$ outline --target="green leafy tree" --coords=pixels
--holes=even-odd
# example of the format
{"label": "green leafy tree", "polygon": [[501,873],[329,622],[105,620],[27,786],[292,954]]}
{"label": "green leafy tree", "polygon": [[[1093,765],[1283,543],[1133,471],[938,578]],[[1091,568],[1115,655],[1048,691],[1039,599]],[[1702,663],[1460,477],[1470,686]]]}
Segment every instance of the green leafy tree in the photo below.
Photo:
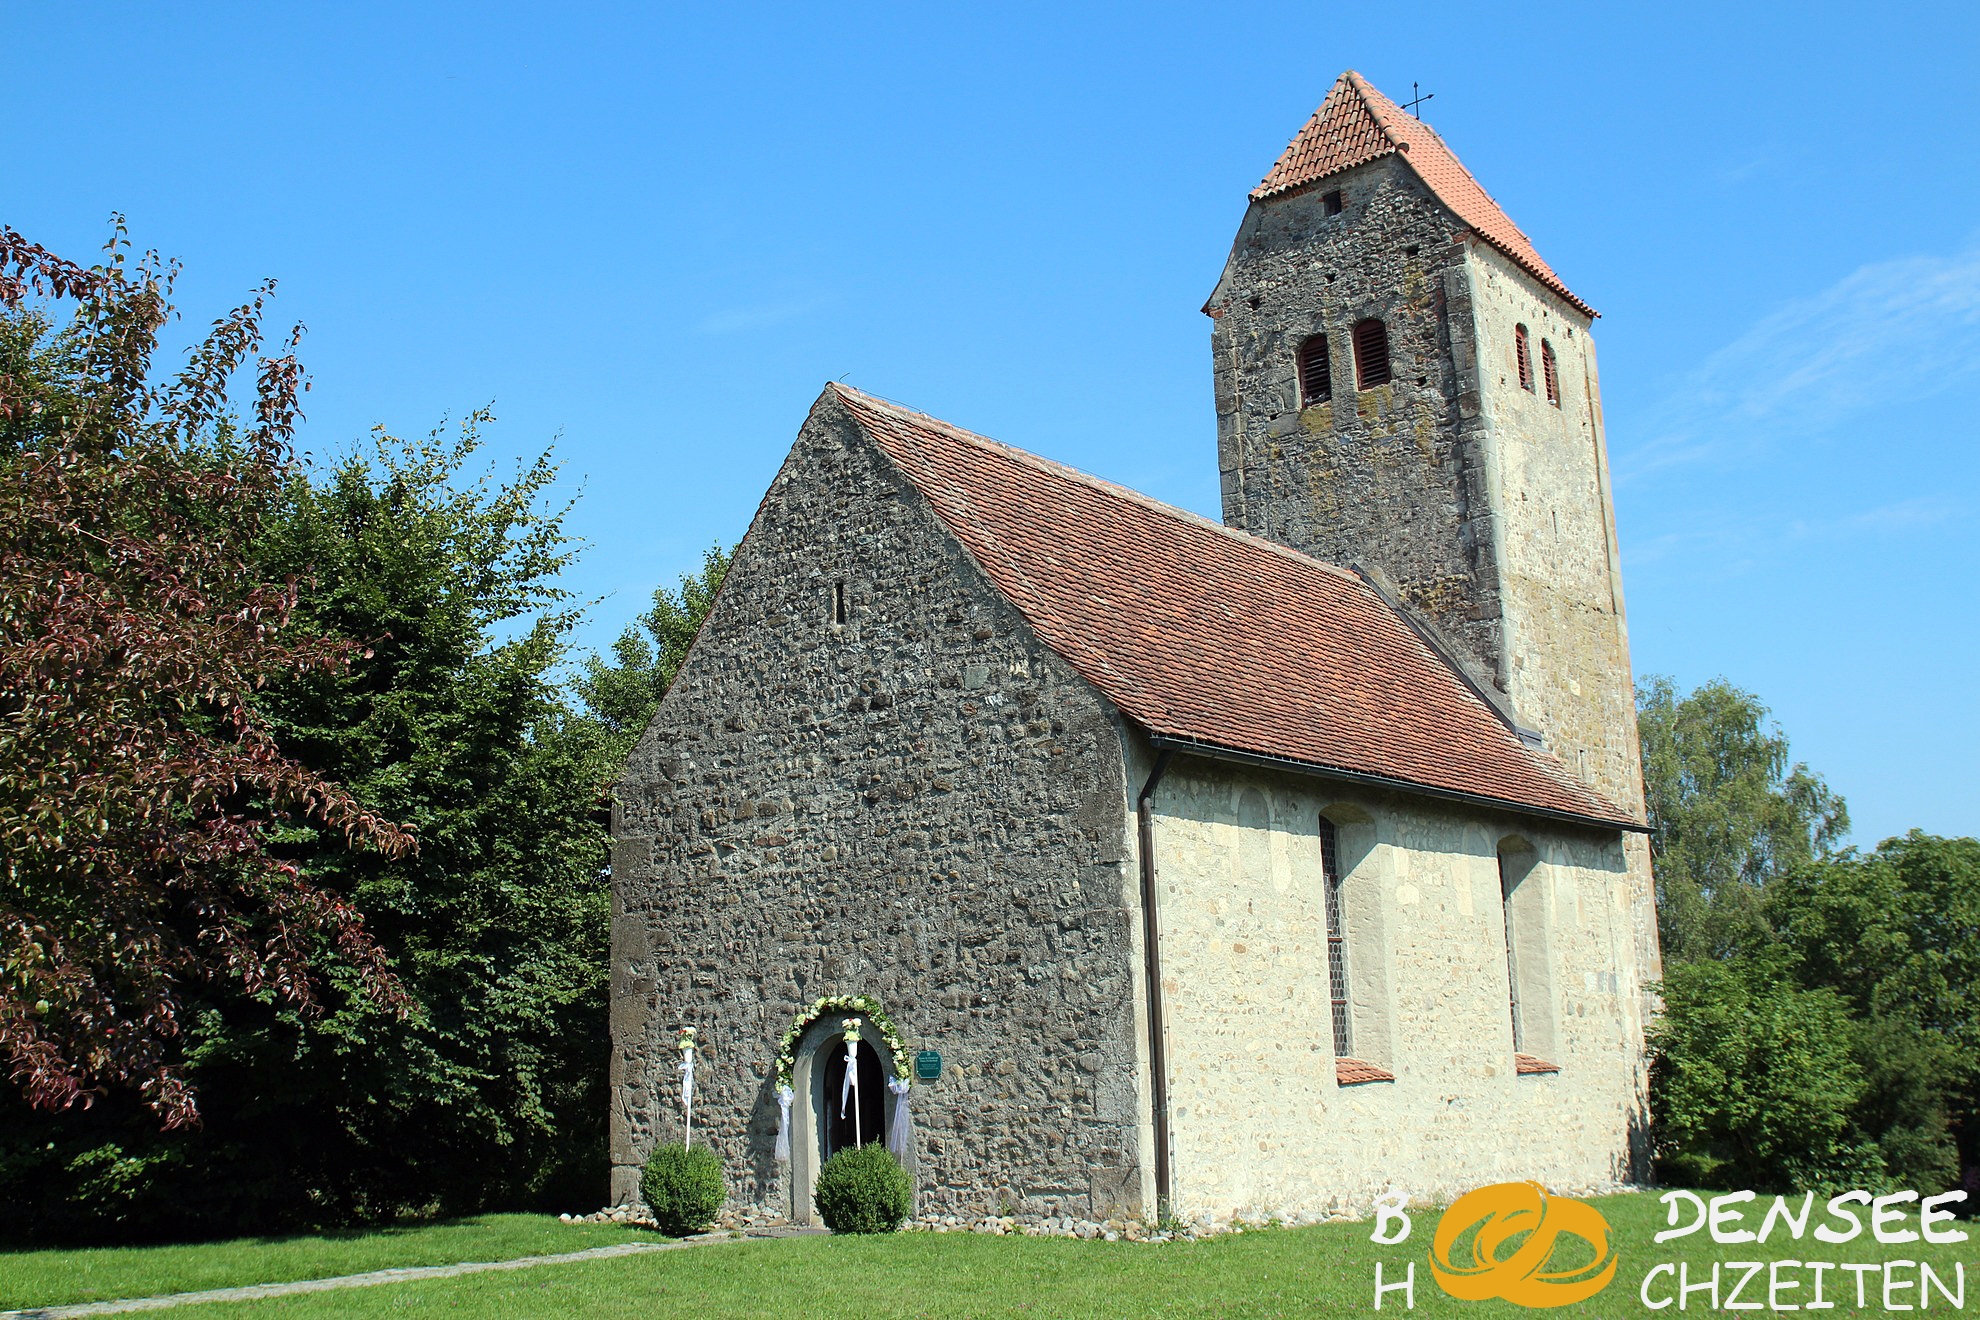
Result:
{"label": "green leafy tree", "polygon": [[1804,1188],[1881,1185],[1885,1174],[1875,1148],[1858,1131],[1853,1117],[1869,1086],[1855,1054],[1860,1032],[1846,1000],[1829,989],[1809,990],[1792,983],[1779,964],[1755,959],[1734,963],[1701,962],[1672,967],[1663,986],[1665,1010],[1651,1031],[1655,1141],[1663,1178],[1680,1185],[1782,1191]]}
{"label": "green leafy tree", "polygon": [[1964,1057],[1980,1068],[1980,840],[1940,838],[1915,830],[1866,854],[1850,853],[1782,875],[1769,890],[1766,911],[1785,941],[1800,954],[1802,978],[1840,988],[1854,987],[1871,1013],[1909,1018],[1946,1040]]}
{"label": "green leafy tree", "polygon": [[1866,1014],[1856,1000],[1831,985],[1810,985],[1791,947],[1777,944],[1726,961],[1685,964],[1671,968],[1663,985],[1664,1011],[1651,1030],[1653,1135],[1663,1180],[1683,1185],[1778,1190],[1851,1187],[1940,1189],[1953,1184],[1957,1170],[1948,1087],[1959,1065],[1950,1042],[1901,1015]]}
{"label": "green leafy tree", "polygon": [[[55,1112],[134,1089],[158,1122],[182,1128],[200,1117],[184,1061],[194,997],[231,988],[306,1018],[320,1011],[327,965],[335,964],[340,995],[389,1021],[404,1004],[377,943],[329,875],[307,876],[275,846],[286,829],[320,834],[326,855],[369,846],[373,860],[405,857],[413,841],[403,829],[281,745],[258,695],[274,684],[336,680],[357,648],[311,629],[298,616],[297,580],[254,560],[250,550],[282,503],[301,375],[292,350],[260,356],[266,287],[213,325],[179,374],[161,381],[154,370],[157,333],[171,316],[171,273],[151,255],[132,263],[120,227],[103,264],[83,269],[0,227],[0,849],[0,1048],[28,1106]],[[234,425],[227,391],[242,371],[255,380],[249,419]]]}
{"label": "green leafy tree", "polygon": [[337,974],[323,1011],[312,1018],[265,994],[208,994],[186,1033],[207,1119],[201,1131],[159,1137],[112,1108],[40,1127],[11,1152],[1,1135],[0,1210],[18,1232],[138,1236],[327,1226],[407,1215],[600,1202],[605,1194],[607,884],[603,789],[612,771],[602,730],[568,711],[555,677],[573,615],[556,578],[571,554],[560,512],[543,505],[555,469],[541,459],[505,482],[470,476],[483,416],[473,416],[457,439],[403,442],[379,433],[369,451],[291,483],[254,550],[270,570],[310,574],[293,626],[353,640],[369,653],[346,670],[273,685],[257,699],[280,746],[340,776],[360,802],[411,823],[421,840],[416,856],[352,855],[326,830],[296,821],[273,844],[299,873],[350,896],[383,946],[413,1008],[403,1018],[380,1011]]}
{"label": "green leafy tree", "polygon": [[700,572],[681,576],[679,589],[656,588],[651,609],[629,625],[613,645],[611,663],[595,655],[588,657],[576,688],[589,713],[604,727],[611,741],[615,760],[623,760],[651,718],[681,666],[723,583],[732,555],[718,544],[705,551]]}
{"label": "green leafy tree", "polygon": [[1768,881],[1798,866],[1830,856],[1847,836],[1849,825],[1845,801],[1802,763],[1790,763],[1788,742],[1758,698],[1717,679],[1681,697],[1669,679],[1652,676],[1639,691],[1638,716],[1663,951],[1667,964],[1730,956],[1766,940],[1763,894]]}
{"label": "green leafy tree", "polygon": [[1640,696],[1639,716],[1666,963],[1665,1014],[1653,1036],[1652,1106],[1666,1178],[1717,1186],[1945,1186],[1956,1174],[1955,1133],[1973,1129],[1980,975],[1980,844],[1911,834],[1867,855],[1839,848],[1849,825],[1844,803],[1806,765],[1790,762],[1788,742],[1757,698],[1718,680],[1681,697],[1666,679],[1651,679]]}
{"label": "green leafy tree", "polygon": [[1885,1130],[1906,1147],[1935,1150],[1941,1163],[1951,1160],[1947,1122],[1966,1136],[1969,1160],[1980,1164],[1980,1061],[1980,840],[1938,838],[1915,830],[1866,854],[1850,853],[1792,871],[1769,886],[1767,918],[1798,959],[1797,975],[1803,983],[1830,986],[1852,997],[1877,1028],[1876,1095],[1890,1113]]}
{"label": "green leafy tree", "polygon": [[[609,926],[603,786],[611,774],[602,739],[568,711],[556,675],[576,613],[557,579],[574,552],[559,510],[544,503],[556,473],[546,453],[506,482],[468,475],[488,415],[473,414],[454,440],[401,441],[379,431],[368,455],[350,457],[320,480],[295,485],[287,513],[260,549],[271,565],[317,578],[301,608],[314,626],[365,643],[372,655],[345,675],[280,689],[269,697],[284,744],[342,776],[360,798],[411,821],[422,840],[419,856],[388,863],[334,851],[320,832],[296,832],[287,844],[300,865],[354,895],[421,1010],[401,1027],[353,1002],[332,1024],[295,1036],[307,1065],[290,1071],[322,1082],[326,1105],[346,1117],[317,1125],[319,1181],[356,1215],[429,1206],[465,1210],[547,1195],[586,1196],[569,1183],[584,1168],[601,1178],[606,1064],[604,979]],[[254,1067],[278,1062],[264,1050]]]}

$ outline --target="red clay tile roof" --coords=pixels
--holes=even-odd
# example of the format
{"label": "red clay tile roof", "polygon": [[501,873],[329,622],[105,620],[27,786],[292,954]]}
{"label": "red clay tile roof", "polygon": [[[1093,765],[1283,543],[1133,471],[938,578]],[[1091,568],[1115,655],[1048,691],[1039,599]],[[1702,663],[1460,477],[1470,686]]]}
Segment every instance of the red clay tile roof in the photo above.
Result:
{"label": "red clay tile roof", "polygon": [[1386,155],[1399,153],[1429,188],[1465,224],[1577,309],[1593,318],[1595,310],[1572,293],[1533,248],[1530,240],[1491,198],[1434,130],[1404,111],[1351,69],[1342,75],[1314,115],[1299,132],[1251,196],[1262,200],[1309,184]]}
{"label": "red clay tile roof", "polygon": [[893,461],[1041,638],[1128,715],[1153,734],[1239,752],[1623,827],[1635,826],[1631,816],[1575,781],[1552,757],[1527,747],[1376,592],[1354,574],[841,385],[826,390]]}
{"label": "red clay tile roof", "polygon": [[1337,1086],[1345,1086],[1378,1081],[1395,1081],[1394,1073],[1360,1059],[1348,1057],[1336,1059]]}
{"label": "red clay tile roof", "polygon": [[1528,1054],[1515,1053],[1516,1075],[1535,1075],[1557,1073],[1561,1071],[1560,1066]]}

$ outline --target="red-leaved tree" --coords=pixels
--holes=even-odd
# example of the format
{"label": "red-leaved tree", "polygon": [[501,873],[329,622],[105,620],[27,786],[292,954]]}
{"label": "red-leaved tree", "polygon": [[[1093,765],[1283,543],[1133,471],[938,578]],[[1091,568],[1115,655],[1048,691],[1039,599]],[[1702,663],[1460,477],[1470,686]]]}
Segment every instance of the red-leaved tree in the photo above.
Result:
{"label": "red-leaved tree", "polygon": [[[189,991],[218,980],[309,1008],[330,968],[376,1002],[405,1005],[382,952],[344,898],[305,882],[274,846],[284,820],[306,819],[338,830],[350,845],[399,853],[413,846],[408,832],[362,809],[348,793],[282,753],[251,701],[254,691],[291,675],[345,665],[347,645],[286,635],[298,584],[264,580],[248,554],[286,479],[301,380],[292,334],[280,353],[261,357],[262,309],[272,284],[215,324],[175,377],[153,373],[158,333],[171,317],[172,268],[130,256],[120,224],[101,264],[82,268],[0,226],[0,830],[0,1049],[30,1104],[49,1110],[87,1103],[114,1087],[135,1087],[168,1128],[197,1121],[195,1098],[177,1067],[176,1042]],[[253,363],[253,406],[238,418],[228,404],[228,383]]]}

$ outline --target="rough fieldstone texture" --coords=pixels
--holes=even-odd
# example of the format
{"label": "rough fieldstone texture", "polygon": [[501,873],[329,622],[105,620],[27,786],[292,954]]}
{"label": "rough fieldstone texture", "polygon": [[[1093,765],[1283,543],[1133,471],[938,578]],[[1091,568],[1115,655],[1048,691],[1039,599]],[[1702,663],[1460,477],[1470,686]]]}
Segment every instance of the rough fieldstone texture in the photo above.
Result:
{"label": "rough fieldstone texture", "polygon": [[[778,1114],[773,1081],[777,1041],[794,1013],[820,995],[868,993],[884,1003],[913,1049],[942,1051],[942,1080],[913,1090],[917,1187],[924,1210],[1104,1214],[1124,1186],[1139,1206],[1132,935],[1125,906],[1129,821],[1121,737],[1109,705],[1038,640],[941,527],[922,499],[830,399],[814,409],[738,551],[715,610],[621,779],[614,825],[613,1082],[614,1197],[629,1200],[654,1139],[679,1139],[678,1078],[670,1045],[683,1023],[700,1031],[696,1132],[722,1153],[733,1199],[805,1216],[772,1154]],[[834,623],[838,584],[844,584],[848,620]]]}
{"label": "rough fieldstone texture", "polygon": [[[1337,564],[1370,560],[1395,578],[1406,600],[1482,663],[1487,680],[1500,680],[1500,591],[1481,450],[1471,439],[1481,403],[1471,342],[1465,245],[1451,216],[1400,161],[1387,157],[1328,180],[1324,189],[1341,191],[1344,209],[1329,217],[1319,188],[1250,206],[1210,306],[1224,522]],[[1351,328],[1370,316],[1387,325],[1393,374],[1391,383],[1357,391]],[[1333,400],[1301,410],[1295,356],[1301,343],[1315,333],[1329,338]]]}

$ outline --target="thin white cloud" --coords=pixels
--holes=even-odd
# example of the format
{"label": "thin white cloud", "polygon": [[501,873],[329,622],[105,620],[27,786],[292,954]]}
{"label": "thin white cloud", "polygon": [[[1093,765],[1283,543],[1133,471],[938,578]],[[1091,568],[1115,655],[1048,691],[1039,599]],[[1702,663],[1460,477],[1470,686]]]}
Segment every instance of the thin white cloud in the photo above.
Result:
{"label": "thin white cloud", "polygon": [[696,334],[720,336],[767,328],[797,319],[822,306],[822,300],[814,299],[729,308],[709,315],[695,326]]}
{"label": "thin white cloud", "polygon": [[1707,358],[1674,396],[1653,412],[1642,432],[1650,438],[1618,453],[1618,478],[1636,477],[1715,456],[1746,455],[1784,439],[1832,430],[1896,394],[1915,399],[1943,391],[1980,373],[1980,242],[1950,256],[1904,258],[1865,265],[1820,293],[1789,303]]}
{"label": "thin white cloud", "polygon": [[1874,535],[1901,534],[1938,526],[1966,514],[1966,502],[1946,495],[1932,495],[1903,500],[1867,509],[1822,523],[1797,522],[1794,526],[1796,536],[1829,539],[1861,534]]}
{"label": "thin white cloud", "polygon": [[1969,501],[1949,495],[1929,495],[1813,519],[1733,517],[1721,511],[1699,511],[1682,525],[1624,547],[1626,569],[1648,569],[1665,564],[1716,579],[1739,577],[1767,562],[1805,555],[1816,547],[1924,534],[1947,523],[1967,519],[1972,508]]}
{"label": "thin white cloud", "polygon": [[1769,155],[1757,155],[1735,164],[1722,164],[1713,172],[1720,184],[1731,185],[1741,184],[1775,163],[1776,158]]}

